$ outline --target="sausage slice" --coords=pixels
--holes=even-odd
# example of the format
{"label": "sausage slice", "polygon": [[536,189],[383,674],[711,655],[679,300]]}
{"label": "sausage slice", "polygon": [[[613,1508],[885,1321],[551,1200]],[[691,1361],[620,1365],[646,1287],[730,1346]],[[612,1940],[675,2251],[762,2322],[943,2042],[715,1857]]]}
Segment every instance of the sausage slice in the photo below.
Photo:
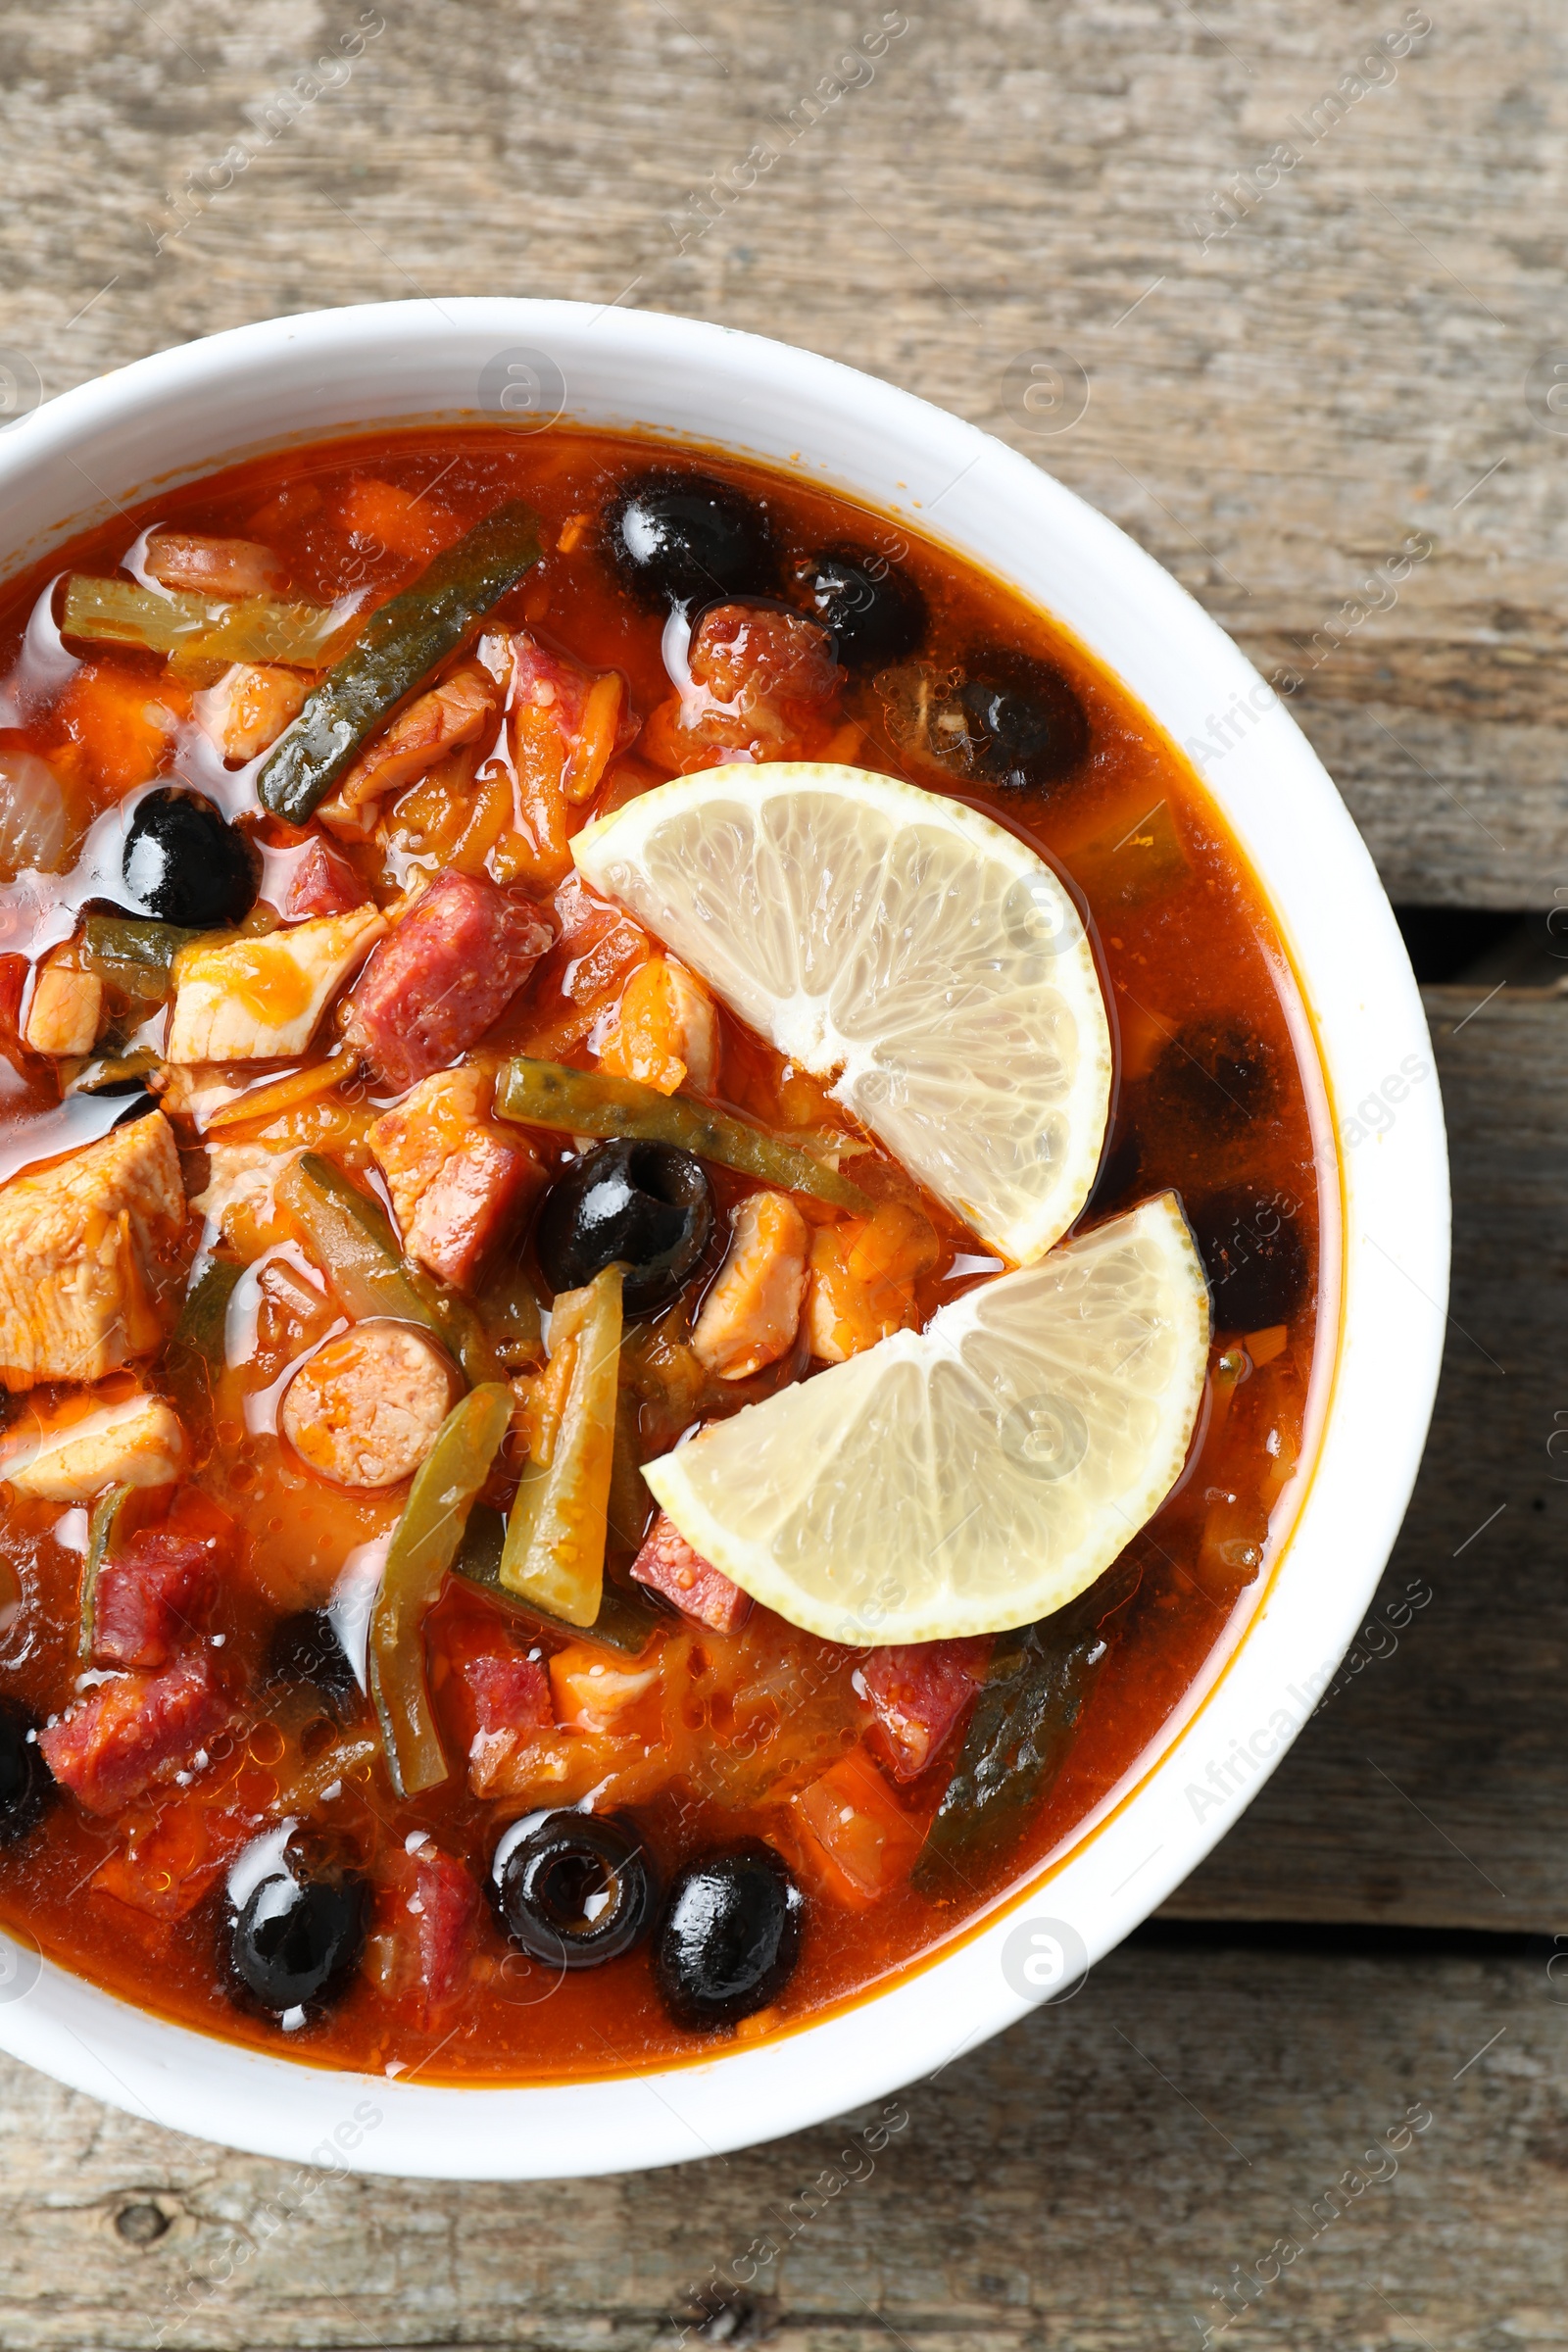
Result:
{"label": "sausage slice", "polygon": [[413,1475],[426,1456],[455,1398],[456,1383],[450,1363],[435,1345],[408,1325],[369,1320],[331,1341],[306,1361],[284,1394],[279,1422],[289,1443],[311,1468],[334,1484],[363,1491],[390,1487]]}

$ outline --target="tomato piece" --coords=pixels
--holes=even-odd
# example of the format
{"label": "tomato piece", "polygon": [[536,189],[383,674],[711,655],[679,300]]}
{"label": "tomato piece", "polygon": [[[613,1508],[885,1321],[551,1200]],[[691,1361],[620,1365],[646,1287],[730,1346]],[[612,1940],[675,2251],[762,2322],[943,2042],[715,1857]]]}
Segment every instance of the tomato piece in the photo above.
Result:
{"label": "tomato piece", "polygon": [[408,560],[428,560],[463,536],[463,523],[448,511],[423,496],[375,477],[362,477],[352,482],[336,502],[334,520],[340,530]]}
{"label": "tomato piece", "polygon": [[124,1848],[112,1853],[92,1876],[92,1888],[151,1917],[168,1922],[183,1918],[208,1894],[233,1859],[258,1833],[261,1815],[230,1807],[220,1809],[183,1802],[163,1809],[150,1823],[137,1825]]}
{"label": "tomato piece", "polygon": [[853,1750],[791,1800],[791,1811],[803,1840],[805,1861],[813,1867],[824,1891],[849,1908],[866,1908],[907,1878],[923,1841],[923,1828],[897,1803],[881,1775],[860,1750]]}

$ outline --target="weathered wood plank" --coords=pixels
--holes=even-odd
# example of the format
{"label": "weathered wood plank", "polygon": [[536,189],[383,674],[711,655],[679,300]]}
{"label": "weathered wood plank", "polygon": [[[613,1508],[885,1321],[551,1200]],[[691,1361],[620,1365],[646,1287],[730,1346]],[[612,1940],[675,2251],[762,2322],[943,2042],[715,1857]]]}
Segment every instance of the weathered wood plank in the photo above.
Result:
{"label": "weathered wood plank", "polygon": [[[504,288],[683,309],[806,343],[907,384],[1010,437],[1152,546],[1265,667],[1304,671],[1295,709],[1340,781],[1396,899],[1534,906],[1568,877],[1561,444],[1537,372],[1559,328],[1563,29],[1546,8],[1454,0],[1388,86],[1357,101],[1220,237],[1212,200],[1230,174],[1267,157],[1402,12],[1137,0],[994,0],[918,17],[811,122],[808,93],[884,20],[818,0],[603,0],[594,10],[387,0],[346,85],[293,108],[278,93],[361,21],[334,0],[210,0],[200,13],[20,0],[7,14],[0,335],[50,392],[193,333],[310,304]],[[1566,2117],[1544,1958],[1360,1960],[1145,1947],[1115,1956],[1081,1994],[916,2091],[875,2172],[800,2230],[708,2340],[841,2352],[886,2342],[1137,2348],[1189,2341],[1233,2262],[1252,2268],[1412,2098],[1436,2118],[1400,2170],[1295,2261],[1233,2340],[1318,2346],[1563,2342]],[[1506,1375],[1454,1332],[1435,1445],[1390,1584],[1425,1577],[1434,1600],[1306,1733],[1280,1775],[1179,1901],[1210,1913],[1560,1925],[1555,1701],[1566,1648],[1553,1429],[1566,1062],[1560,1010],[1503,1000],[1440,1045],[1460,1202],[1455,1316]],[[0,2068],[0,2335],[12,2347],[146,2345],[189,2308],[177,2345],[674,2345],[685,2290],[738,2259],[846,2141],[831,2131],[672,2176],[523,2190],[309,2180],[170,2137]],[[1059,434],[1023,406],[1019,356],[1065,351],[1091,379],[1089,407]],[[1417,531],[1433,543],[1390,604],[1346,632],[1346,603]],[[691,199],[765,141],[779,158],[694,237]]]}
{"label": "weathered wood plank", "polygon": [[[1416,1496],[1372,1615],[1361,1667],[1300,1736],[1282,1768],[1204,1867],[1176,1895],[1172,1908],[1191,1916],[1458,1923],[1551,1932],[1568,1928],[1562,1868],[1563,1680],[1568,1660],[1568,1587],[1561,1570],[1568,1516],[1568,1412],[1560,1338],[1568,1287],[1564,1172],[1568,1167],[1568,1003],[1556,998],[1513,1003],[1511,990],[1476,1010],[1480,989],[1426,991],[1448,1127],[1455,1201],[1454,1275],[1443,1383]],[[1386,1624],[1387,1603],[1414,1587],[1432,1593],[1401,1633]]]}
{"label": "weathered wood plank", "polygon": [[[1406,11],[1372,20],[1346,0],[1302,12],[1218,0],[1201,14],[1151,0],[991,0],[966,11],[847,13],[830,1],[547,4],[498,17],[478,0],[370,10],[217,0],[185,19],[90,0],[8,12],[8,86],[0,110],[14,178],[0,227],[0,333],[52,391],[145,351],[241,319],[313,304],[512,289],[686,310],[803,342],[902,381],[1011,438],[1149,543],[1266,667],[1302,671],[1297,710],[1338,777],[1397,899],[1536,906],[1568,870],[1568,798],[1554,737],[1568,700],[1560,575],[1568,538],[1561,437],[1541,357],[1560,338],[1557,170],[1566,116],[1561,24],[1545,7],[1454,0],[1361,97],[1332,95]],[[1042,410],[1024,360],[1050,352],[1084,372],[1091,397]],[[1396,582],[1386,566],[1416,533],[1429,552]]]}
{"label": "weathered wood plank", "polygon": [[[1237,2321],[1226,2343],[1338,2352],[1348,2346],[1568,2344],[1568,2098],[1562,2087],[1563,2018],[1544,1974],[1545,1956],[1324,1955],[1143,1945],[1114,1955],[1068,2005],[1047,2010],[896,2100],[877,2153],[833,2126],[721,2161],[596,2182],[501,2187],[324,2178],[223,2153],[107,2112],[11,2065],[0,2069],[0,2334],[11,2352],[172,2344],[196,2352],[291,2346],[677,2347],[709,2298],[708,2343],[768,2344],[780,2352],[866,2352],[898,2342],[1129,2352],[1194,2344],[1227,2318],[1214,2290],[1250,2274],[1256,2316]],[[1350,2197],[1352,2165],[1391,2176]],[[1393,2132],[1398,2163],[1362,2154]]]}

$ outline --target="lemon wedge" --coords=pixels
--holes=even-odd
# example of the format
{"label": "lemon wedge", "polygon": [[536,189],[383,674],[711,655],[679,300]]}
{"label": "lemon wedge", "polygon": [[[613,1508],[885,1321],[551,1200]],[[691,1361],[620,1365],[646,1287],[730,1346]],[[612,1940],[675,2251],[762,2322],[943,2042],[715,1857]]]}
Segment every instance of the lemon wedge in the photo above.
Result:
{"label": "lemon wedge", "polygon": [[831,1641],[859,1644],[917,1642],[1017,1627],[1057,1610],[1105,1571],[1163,1500],[1182,1471],[1202,1396],[1209,1340],[1208,1293],[1201,1262],[1175,1195],[1166,1193],[1066,1244],[1042,1264],[995,1278],[938,1311],[923,1334],[903,1332],[704,1431],[644,1469],[651,1492],[697,1551],[787,1621]]}
{"label": "lemon wedge", "polygon": [[1106,1015],[1092,951],[1075,904],[1050,866],[1012,834],[971,808],[880,774],[833,764],[720,765],[656,789],[583,829],[571,843],[576,865],[593,887],[622,903],[749,1023],[820,1080],[925,1186],[1015,1265],[1034,1263],[1066,1232],[1089,1195],[1103,1140],[1112,1064]]}

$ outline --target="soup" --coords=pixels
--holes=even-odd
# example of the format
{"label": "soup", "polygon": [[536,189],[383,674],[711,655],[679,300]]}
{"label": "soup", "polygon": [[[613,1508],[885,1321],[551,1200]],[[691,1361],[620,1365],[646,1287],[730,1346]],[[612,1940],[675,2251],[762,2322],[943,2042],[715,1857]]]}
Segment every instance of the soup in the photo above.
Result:
{"label": "soup", "polygon": [[[1192,771],[1132,699],[1046,615],[917,534],[781,474],[668,446],[564,429],[410,431],[289,451],[167,494],[59,553],[0,606],[0,1918],[91,1981],[178,2022],[316,2063],[468,2082],[580,2078],[710,2053],[853,2000],[958,1936],[1075,1834],[1128,1778],[1245,1624],[1304,1475],[1324,1226],[1305,1023],[1259,887]],[[987,1556],[873,1577],[864,1534],[824,1571],[845,1605],[812,1601],[805,1537],[756,1535],[767,1433],[952,1334],[958,1352],[1033,1265],[1055,1297],[1122,1244],[1148,1263],[1193,1265],[1177,1450],[1121,1525],[1080,1498],[1080,1567],[1024,1612],[1007,1580],[1054,1573],[1048,1547]],[[1006,1068],[942,1079],[981,1114],[912,1116],[910,1065],[856,1089],[758,971],[767,920],[717,903],[666,937],[653,890],[610,885],[666,805],[729,842],[763,806],[799,815],[788,883],[816,872],[824,956],[848,953],[828,822],[963,844],[954,872],[994,860],[1057,926],[1039,986],[1080,989],[1064,1054],[1105,1041],[1100,1097],[1012,1173],[1055,1216],[1023,1242],[940,1172],[980,1149]],[[1065,1384],[981,1411],[969,1519],[1024,1461],[1023,1510],[1062,1513],[1113,1444]]]}

